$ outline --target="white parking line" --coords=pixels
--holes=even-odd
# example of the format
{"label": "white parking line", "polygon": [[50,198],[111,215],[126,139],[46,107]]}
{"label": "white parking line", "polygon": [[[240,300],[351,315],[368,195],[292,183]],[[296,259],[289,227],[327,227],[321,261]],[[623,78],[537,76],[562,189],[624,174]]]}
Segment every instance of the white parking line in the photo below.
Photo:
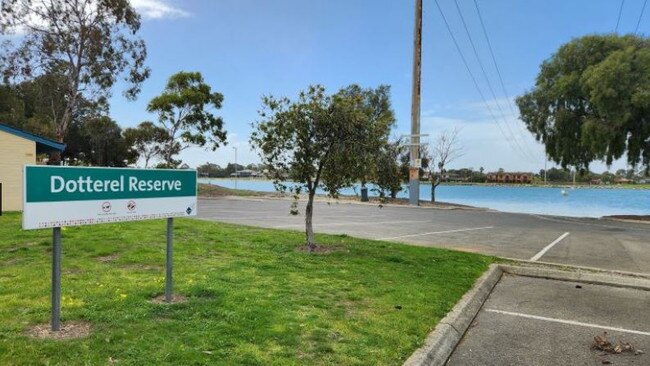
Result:
{"label": "white parking line", "polygon": [[565,238],[571,233],[567,232],[563,234],[554,241],[545,247],[539,252],[530,259],[530,261],[536,261],[540,259],[544,254],[554,246]]}
{"label": "white parking line", "polygon": [[[398,221],[395,220],[391,221],[379,221],[357,222],[333,223],[313,223],[314,226],[334,226],[357,225],[376,225],[380,224],[381,225],[392,224],[415,223],[430,223],[431,221],[414,220],[410,220]],[[291,224],[285,225],[273,226],[273,228],[285,228],[299,226],[304,226],[304,222],[299,224]]]}
{"label": "white parking line", "polygon": [[[236,210],[222,209],[218,209],[216,213],[217,214],[243,214],[247,215],[258,214],[277,215],[278,211],[268,210]],[[205,211],[208,211],[208,208],[204,208]],[[288,209],[287,211],[287,216],[288,214]],[[211,212],[207,212],[205,213],[209,213]]]}
{"label": "white parking line", "polygon": [[488,312],[520,317],[530,319],[552,322],[571,325],[600,329],[641,335],[650,336],[650,332],[641,331],[622,328],[599,325],[598,324],[586,323],[576,321],[552,318],[539,316],[520,313],[499,310],[493,309],[484,309]]}
{"label": "white parking line", "polygon": [[390,240],[404,238],[420,236],[438,234],[440,234],[462,232],[478,230],[491,229],[494,227],[492,226],[488,226],[486,227],[468,228],[442,231],[432,232],[413,234],[399,236],[382,238],[374,239],[377,240]]}

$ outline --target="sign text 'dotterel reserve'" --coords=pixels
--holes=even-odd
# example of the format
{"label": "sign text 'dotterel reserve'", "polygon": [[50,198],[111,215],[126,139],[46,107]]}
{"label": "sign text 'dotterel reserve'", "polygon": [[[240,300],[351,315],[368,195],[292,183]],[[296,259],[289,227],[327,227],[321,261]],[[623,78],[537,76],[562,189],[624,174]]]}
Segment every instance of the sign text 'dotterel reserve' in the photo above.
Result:
{"label": "sign text 'dotterel reserve'", "polygon": [[190,170],[67,167],[47,166],[25,166],[24,171],[25,188],[24,201],[23,228],[30,229],[152,219],[196,215],[196,171]]}

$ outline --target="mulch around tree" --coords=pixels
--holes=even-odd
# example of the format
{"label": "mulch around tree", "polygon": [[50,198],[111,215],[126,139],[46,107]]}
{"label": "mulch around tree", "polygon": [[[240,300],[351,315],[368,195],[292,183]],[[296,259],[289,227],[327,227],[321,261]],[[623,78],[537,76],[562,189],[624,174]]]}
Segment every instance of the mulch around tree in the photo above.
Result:
{"label": "mulch around tree", "polygon": [[175,304],[184,303],[187,301],[187,297],[183,295],[178,295],[176,294],[172,295],[172,299],[171,303],[166,302],[165,299],[165,295],[163,294],[158,296],[157,296],[150,300],[151,303],[158,304]]}
{"label": "mulch around tree", "polygon": [[342,251],[346,248],[345,247],[341,245],[334,245],[324,246],[318,245],[310,251],[308,247],[306,245],[302,245],[298,247],[296,247],[296,251],[301,252],[317,254],[328,254],[334,252]]}
{"label": "mulch around tree", "polygon": [[91,326],[89,323],[80,321],[72,321],[68,322],[62,323],[59,331],[51,331],[51,324],[40,324],[29,328],[26,332],[27,335],[33,338],[44,339],[75,339],[87,337],[91,331]]}

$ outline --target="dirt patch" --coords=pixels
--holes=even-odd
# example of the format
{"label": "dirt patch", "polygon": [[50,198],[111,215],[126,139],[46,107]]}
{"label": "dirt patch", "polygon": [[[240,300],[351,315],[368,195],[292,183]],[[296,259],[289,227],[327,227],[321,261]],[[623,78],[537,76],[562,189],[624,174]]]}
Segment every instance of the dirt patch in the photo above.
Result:
{"label": "dirt patch", "polygon": [[[475,207],[466,205],[437,201],[435,202],[420,200],[418,204],[422,207],[426,207],[450,209],[482,209]],[[407,206],[411,204],[407,198],[389,198],[369,197],[369,201],[366,203],[377,204],[381,208],[384,204],[401,205]],[[351,195],[340,195],[337,201],[333,202],[360,202],[360,197]],[[331,198],[325,195],[319,195],[318,197],[322,199],[331,200]]]}
{"label": "dirt patch", "polygon": [[362,299],[353,301],[348,299],[337,301],[337,305],[345,310],[346,316],[353,316],[360,311],[369,307],[371,303],[368,299]]}
{"label": "dirt patch", "polygon": [[109,263],[114,261],[119,258],[119,254],[115,254],[117,253],[109,255],[104,256],[100,256],[96,257],[96,260],[102,263]]}
{"label": "dirt patch", "polygon": [[172,299],[171,303],[166,302],[165,299],[165,294],[157,296],[150,300],[151,303],[158,304],[176,304],[183,303],[187,302],[187,297],[183,295],[172,295]]}
{"label": "dirt patch", "polygon": [[301,245],[294,250],[301,252],[316,254],[328,254],[334,252],[344,251],[346,246],[338,245],[328,245],[330,246],[317,245],[310,250],[306,245]]}
{"label": "dirt patch", "polygon": [[151,271],[156,270],[162,270],[163,268],[162,266],[158,265],[137,264],[123,264],[125,265],[120,265],[120,268],[126,269],[143,270]]}
{"label": "dirt patch", "polygon": [[26,332],[27,335],[33,338],[44,339],[58,339],[62,340],[83,338],[88,336],[91,331],[91,326],[89,323],[78,321],[62,323],[59,331],[51,331],[51,324],[40,324],[29,328]]}

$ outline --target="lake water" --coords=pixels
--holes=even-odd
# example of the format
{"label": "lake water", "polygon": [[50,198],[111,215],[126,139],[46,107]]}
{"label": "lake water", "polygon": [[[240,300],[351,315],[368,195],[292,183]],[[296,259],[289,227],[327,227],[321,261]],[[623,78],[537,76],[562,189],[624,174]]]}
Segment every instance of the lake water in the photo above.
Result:
{"label": "lake water", "polygon": [[[644,189],[569,188],[564,188],[568,193],[567,197],[560,194],[563,188],[539,187],[485,186],[453,185],[441,185],[436,190],[436,198],[440,201],[493,209],[506,212],[515,212],[578,217],[600,217],[608,215],[650,215],[650,190]],[[200,179],[199,182],[216,184],[225,187],[242,189],[269,192],[275,191],[272,181],[240,179],[236,182],[232,179]],[[420,200],[430,200],[431,185],[420,185]],[[341,190],[341,194],[348,195],[354,195],[359,192],[359,187]],[[397,197],[408,198],[408,190],[402,190]],[[369,190],[371,196],[376,194]]]}

